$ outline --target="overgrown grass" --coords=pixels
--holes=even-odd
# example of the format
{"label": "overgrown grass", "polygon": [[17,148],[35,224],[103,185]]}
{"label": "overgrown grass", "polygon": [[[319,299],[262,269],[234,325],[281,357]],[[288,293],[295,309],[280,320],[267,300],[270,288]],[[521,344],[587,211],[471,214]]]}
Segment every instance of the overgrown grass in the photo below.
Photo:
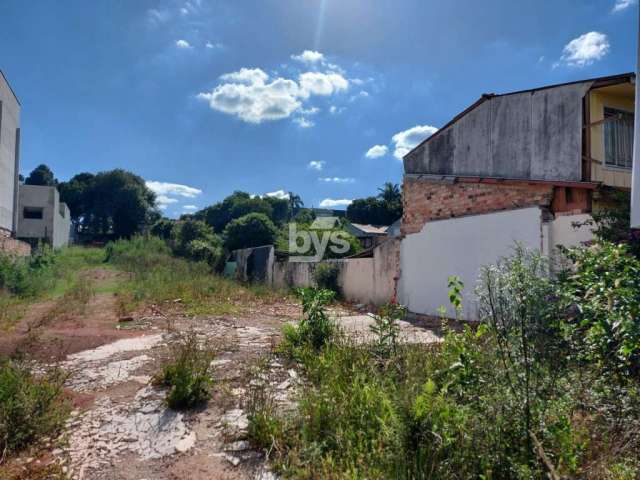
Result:
{"label": "overgrown grass", "polygon": [[[569,347],[567,332],[560,327],[564,305],[559,299],[563,285],[540,273],[547,269],[539,258],[519,251],[514,258],[485,271],[483,289],[479,290],[484,326],[459,332],[446,330],[443,343],[435,345],[406,345],[391,341],[397,309],[387,309],[373,331],[379,338],[370,345],[361,345],[335,333],[319,350],[307,341],[296,345],[294,358],[298,361],[308,383],[299,393],[297,410],[289,414],[278,411],[267,395],[254,395],[250,407],[250,435],[255,444],[267,451],[278,472],[287,478],[514,479],[570,478],[627,479],[640,477],[637,453],[640,448],[640,384],[630,375],[622,381],[604,370],[604,364],[587,363]],[[608,269],[599,269],[587,282],[598,284],[595,275],[607,274]],[[636,267],[624,270],[624,275],[635,275]]]}
{"label": "overgrown grass", "polygon": [[171,346],[169,358],[165,360],[160,371],[154,379],[154,384],[169,387],[166,400],[168,407],[175,410],[182,410],[194,407],[204,403],[210,398],[210,388],[213,382],[211,374],[211,364],[217,352],[204,342],[198,340],[196,332],[189,332],[180,336]]}
{"label": "overgrown grass", "polygon": [[155,237],[135,237],[130,240],[122,240],[110,243],[107,249],[107,261],[118,268],[131,273],[130,278],[119,285],[118,292],[121,313],[129,313],[144,304],[158,304],[179,301],[190,315],[217,315],[238,313],[255,301],[273,301],[278,295],[261,285],[244,286],[215,274],[207,263],[191,261],[173,256],[164,241]]}
{"label": "overgrown grass", "polygon": [[51,436],[57,434],[62,428],[69,410],[68,405],[63,396],[63,387],[64,377],[60,371],[54,371],[41,375],[35,375],[27,365],[16,361],[2,360],[0,364],[0,456],[18,452],[44,436]]}
{"label": "overgrown grass", "polygon": [[43,246],[30,257],[16,257],[0,253],[0,329],[7,329],[14,325],[23,315],[27,305],[35,301],[50,299],[57,299],[61,305],[69,299],[74,300],[69,306],[77,305],[76,300],[87,293],[89,285],[79,279],[79,273],[87,269],[101,265],[104,259],[104,252],[100,249],[77,247],[70,247],[55,251]]}

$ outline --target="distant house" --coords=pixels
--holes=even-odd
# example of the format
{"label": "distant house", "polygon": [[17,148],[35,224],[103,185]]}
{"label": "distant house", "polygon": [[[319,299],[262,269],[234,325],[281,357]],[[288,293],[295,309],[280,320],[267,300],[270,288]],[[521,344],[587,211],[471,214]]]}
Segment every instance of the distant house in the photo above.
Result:
{"label": "distant house", "polygon": [[464,316],[469,319],[477,318],[474,290],[481,267],[512,253],[515,242],[553,257],[556,245],[576,245],[590,240],[593,234],[588,227],[574,228],[574,224],[588,220],[592,211],[605,204],[608,190],[630,188],[631,177],[635,86],[635,75],[630,73],[537,88],[505,94],[486,94],[404,156],[402,239],[400,253],[398,300],[416,314],[437,315],[441,306],[448,306],[447,277],[456,274],[464,283]]}
{"label": "distant house", "polygon": [[70,240],[71,224],[71,216],[68,206],[59,200],[59,194],[56,188],[51,186],[21,185],[19,189],[19,214],[17,234],[18,238],[33,245],[43,241],[56,248],[68,245]]}
{"label": "distant house", "polygon": [[387,226],[378,226],[353,223],[346,223],[345,230],[358,239],[362,247],[366,249],[372,248],[376,246],[382,241],[387,238]]}
{"label": "distant house", "polygon": [[339,217],[335,216],[319,216],[311,223],[310,228],[314,229],[323,230],[339,229],[341,226],[341,221]]}

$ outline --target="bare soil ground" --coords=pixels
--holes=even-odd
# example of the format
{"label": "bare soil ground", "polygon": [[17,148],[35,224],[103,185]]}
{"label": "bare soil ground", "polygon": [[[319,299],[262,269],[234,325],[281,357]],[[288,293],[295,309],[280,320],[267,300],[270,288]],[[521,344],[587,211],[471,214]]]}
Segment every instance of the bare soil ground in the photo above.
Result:
{"label": "bare soil ground", "polygon": [[[68,309],[59,300],[34,304],[14,330],[0,339],[0,353],[9,354],[20,352],[36,360],[43,366],[58,365],[70,374],[66,386],[74,408],[64,434],[59,439],[52,439],[11,461],[7,472],[15,472],[15,478],[66,478],[94,480],[150,480],[273,479],[262,452],[252,449],[247,440],[247,404],[255,387],[267,387],[280,408],[290,408],[299,380],[296,371],[282,364],[273,354],[283,323],[300,319],[301,309],[297,303],[281,299],[244,305],[240,316],[212,316],[190,317],[183,314],[179,302],[147,307],[124,321],[117,314],[117,296],[112,293],[96,293],[85,304]],[[212,366],[215,380],[212,398],[205,407],[189,412],[173,412],[164,405],[165,391],[151,385],[151,379],[178,332],[194,331],[218,352]],[[82,274],[99,292],[102,285],[117,280],[117,272],[96,269]],[[346,324],[348,330],[355,324],[367,324],[366,318],[347,316],[355,313],[347,306],[338,306],[332,314],[357,319]]]}

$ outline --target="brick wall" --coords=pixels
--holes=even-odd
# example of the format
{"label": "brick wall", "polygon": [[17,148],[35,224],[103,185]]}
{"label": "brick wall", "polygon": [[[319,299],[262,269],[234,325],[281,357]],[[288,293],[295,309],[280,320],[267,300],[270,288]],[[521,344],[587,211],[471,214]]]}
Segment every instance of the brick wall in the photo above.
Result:
{"label": "brick wall", "polygon": [[458,183],[440,183],[412,177],[404,177],[403,194],[404,212],[402,222],[402,234],[410,234],[419,232],[427,221],[437,220],[470,215],[535,206],[550,206],[553,198],[554,188],[551,184],[504,184]]}
{"label": "brick wall", "polygon": [[8,253],[14,255],[23,256],[27,256],[31,254],[31,246],[27,243],[13,238],[0,236],[0,252]]}

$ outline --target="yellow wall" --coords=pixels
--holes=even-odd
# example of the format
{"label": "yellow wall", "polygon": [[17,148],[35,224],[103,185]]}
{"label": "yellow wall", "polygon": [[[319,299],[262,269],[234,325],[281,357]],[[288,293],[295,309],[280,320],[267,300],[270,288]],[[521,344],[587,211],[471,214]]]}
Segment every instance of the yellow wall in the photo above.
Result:
{"label": "yellow wall", "polygon": [[[631,188],[631,169],[604,166],[604,129],[602,124],[591,127],[591,158],[600,162],[591,162],[591,180],[601,182],[609,186]],[[634,87],[631,83],[593,90],[590,93],[590,123],[604,119],[604,107],[610,107],[634,112]]]}

